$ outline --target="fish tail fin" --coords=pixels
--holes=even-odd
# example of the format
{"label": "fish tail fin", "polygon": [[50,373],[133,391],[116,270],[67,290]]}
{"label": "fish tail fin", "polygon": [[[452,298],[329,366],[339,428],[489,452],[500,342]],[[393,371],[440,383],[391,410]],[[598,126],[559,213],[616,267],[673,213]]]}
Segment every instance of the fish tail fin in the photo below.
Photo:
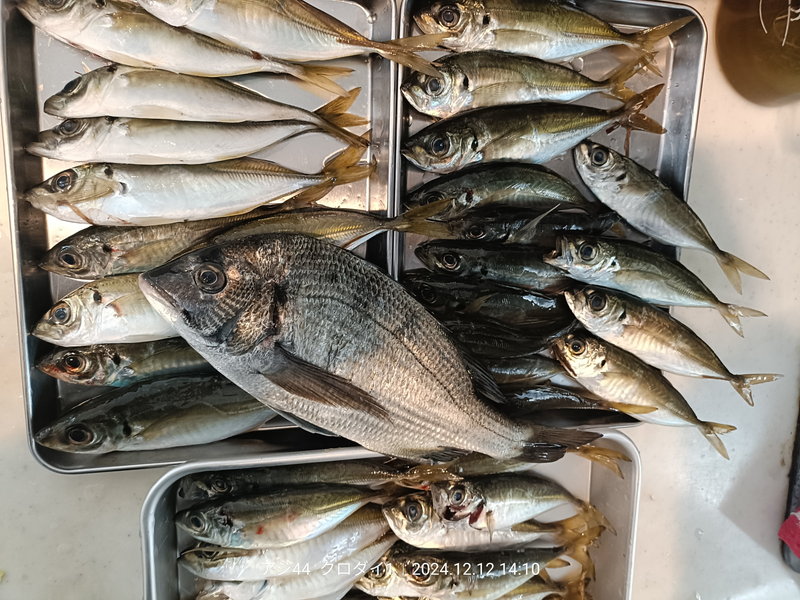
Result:
{"label": "fish tail fin", "polygon": [[368,121],[358,116],[345,112],[351,107],[362,88],[355,88],[336,98],[313,112],[320,120],[316,123],[323,131],[352,145],[368,145],[368,140],[343,128],[365,125]]}
{"label": "fish tail fin", "polygon": [[581,577],[565,584],[560,596],[563,600],[592,600],[592,598],[586,591],[586,580]]}
{"label": "fish tail fin", "polygon": [[441,50],[441,43],[454,35],[449,32],[442,32],[444,33],[426,34],[418,35],[395,39],[391,43],[402,47],[408,50],[419,51],[432,51]]}
{"label": "fish tail fin", "polygon": [[758,310],[732,304],[727,304],[720,302],[717,306],[717,310],[736,333],[742,337],[744,337],[743,331],[740,320],[741,317],[756,317],[767,316],[766,314]]}
{"label": "fish tail fin", "polygon": [[582,538],[578,538],[572,542],[564,549],[562,554],[574,559],[581,567],[582,571],[582,576],[578,579],[585,580],[594,580],[595,576],[595,571],[594,564],[589,554],[589,546],[595,541]]}
{"label": "fish tail fin", "polygon": [[622,65],[608,74],[604,82],[608,87],[606,94],[625,102],[636,96],[635,92],[626,86],[627,81],[635,74],[646,67],[647,62],[638,57],[637,59],[627,64]]}
{"label": "fish tail fin", "polygon": [[[574,540],[580,538],[595,540],[601,535],[605,528],[599,525],[589,523],[585,517],[579,513],[574,516],[552,523],[556,528],[555,532],[557,536],[556,539],[562,544],[568,544]],[[550,526],[550,523],[545,524]]]}
{"label": "fish tail fin", "polygon": [[671,35],[696,18],[694,17],[685,17],[646,29],[636,33],[630,34],[634,48],[638,49],[641,59],[646,69],[660,77],[663,75],[661,71],[657,66],[654,60],[656,55],[655,46],[661,40]]}
{"label": "fish tail fin", "polygon": [[603,530],[607,530],[616,536],[616,530],[601,511],[589,502],[583,501],[579,501],[578,508],[579,511],[578,516],[584,520],[586,524],[587,531],[593,530],[600,528]]}
{"label": "fish tail fin", "polygon": [[625,104],[622,109],[622,115],[619,121],[619,125],[629,130],[634,130],[647,131],[652,133],[661,134],[667,132],[658,122],[642,114],[641,111],[645,110],[656,98],[664,87],[664,84],[658,84],[630,98]]}
{"label": "fish tail fin", "polygon": [[292,66],[291,74],[309,87],[313,91],[322,90],[340,96],[344,96],[348,94],[345,89],[334,81],[332,77],[343,76],[353,72],[353,69],[342,67],[299,64]]}
{"label": "fish tail fin", "polygon": [[411,232],[435,239],[447,239],[453,237],[446,222],[432,219],[429,218],[441,212],[443,205],[449,205],[449,200],[445,199],[428,204],[417,206],[405,212],[397,217],[386,222],[386,226],[396,231]]}
{"label": "fish tail fin", "polygon": [[529,429],[528,439],[520,442],[520,450],[516,458],[523,461],[536,463],[545,462],[552,462],[563,457],[567,449],[582,446],[602,437],[600,433],[571,429],[548,428],[532,424]]}
{"label": "fish tail fin", "polygon": [[734,255],[724,251],[719,250],[714,254],[720,266],[734,288],[738,293],[742,294],[742,286],[740,272],[761,279],[769,280],[768,276],[760,270]]}
{"label": "fish tail fin", "polygon": [[753,385],[775,381],[781,378],[782,374],[737,374],[730,379],[730,383],[749,405],[753,406],[754,402],[750,386]]}
{"label": "fish tail fin", "polygon": [[726,448],[718,436],[732,431],[736,430],[736,427],[729,425],[706,421],[707,422],[700,422],[699,426],[702,433],[718,453],[726,459],[730,459]]}
{"label": "fish tail fin", "polygon": [[401,39],[399,44],[397,40],[390,42],[371,42],[370,47],[373,51],[379,54],[385,58],[409,68],[415,71],[423,73],[432,77],[441,77],[440,73],[430,61],[415,54],[416,47],[408,47],[408,43]]}
{"label": "fish tail fin", "polygon": [[630,462],[630,458],[615,450],[591,445],[569,449],[568,451],[609,469],[622,479],[624,478],[619,462]]}
{"label": "fish tail fin", "polygon": [[370,142],[371,131],[367,131],[364,135],[357,138],[358,142],[332,156],[325,164],[322,171],[330,184],[341,185],[354,182],[369,177],[374,171],[376,167],[375,161],[368,163],[362,163],[361,160]]}

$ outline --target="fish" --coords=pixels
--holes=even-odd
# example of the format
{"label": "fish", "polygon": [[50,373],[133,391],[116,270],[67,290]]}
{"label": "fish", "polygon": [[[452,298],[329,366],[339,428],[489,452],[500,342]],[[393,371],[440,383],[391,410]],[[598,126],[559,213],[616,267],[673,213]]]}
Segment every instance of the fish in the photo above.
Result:
{"label": "fish", "polygon": [[503,391],[517,391],[521,389],[527,389],[531,386],[548,381],[554,377],[565,374],[564,370],[559,363],[547,357],[537,354],[532,354],[527,356],[508,358],[504,357],[498,358],[485,359],[484,364]]}
{"label": "fish", "polygon": [[652,59],[656,44],[692,21],[695,17],[686,17],[628,34],[622,33],[604,21],[568,2],[548,0],[434,0],[423,4],[412,14],[415,22],[425,34],[448,32],[452,35],[441,42],[444,47],[455,51],[476,50],[494,50],[531,56],[550,61],[562,61],[585,55],[612,46],[627,46],[638,56]]}
{"label": "fish", "polygon": [[742,288],[740,272],[761,279],[770,279],[766,274],[739,258],[720,249],[699,216],[662,181],[653,173],[632,159],[604,146],[591,142],[582,142],[573,151],[576,168],[582,180],[598,199],[622,216],[630,225],[653,239],[665,244],[705,251],[713,255],[734,288],[741,294]]}
{"label": "fish", "polygon": [[115,275],[141,272],[159,266],[189,247],[212,234],[271,211],[271,209],[257,209],[248,213],[217,218],[149,226],[93,226],[87,227],[60,241],[47,251],[38,266],[52,273],[74,279],[92,280]]}
{"label": "fish", "polygon": [[38,321],[32,332],[35,337],[58,346],[75,347],[98,344],[149,342],[178,336],[176,330],[153,309],[141,292],[137,282],[138,274],[109,277],[87,283],[64,296]]}
{"label": "fish", "polygon": [[590,597],[586,595],[585,588],[585,580],[579,579],[567,582],[558,582],[548,581],[539,576],[530,579],[518,587],[502,596],[499,600],[554,600],[558,598],[565,600],[583,600]]}
{"label": "fish", "polygon": [[481,164],[496,161],[506,161],[541,164],[557,157],[588,137],[602,130],[622,126],[630,130],[641,130],[662,135],[665,131],[656,121],[640,113],[656,99],[665,85],[659,84],[631,98],[620,108],[609,110],[583,106],[548,102],[479,108],[433,123],[413,135],[405,142],[401,154],[414,166],[421,170],[439,173],[452,172],[471,164]]}
{"label": "fish", "polygon": [[565,291],[565,297],[571,311],[587,330],[598,337],[633,354],[646,363],[658,369],[688,376],[727,380],[750,406],[754,404],[750,385],[774,381],[782,376],[775,374],[733,374],[722,362],[710,346],[686,326],[665,312],[626,294],[592,287]]}
{"label": "fish", "polygon": [[293,465],[260,469],[229,470],[189,475],[182,479],[177,492],[179,498],[192,501],[213,499],[236,496],[264,491],[271,488],[326,483],[339,483],[353,486],[375,488],[396,480],[400,475],[400,471],[382,462],[363,460],[326,462],[323,470],[317,465]]}
{"label": "fish", "polygon": [[328,93],[344,96],[345,90],[330,78],[351,73],[352,69],[333,66],[301,65],[242,50],[194,33],[187,29],[172,27],[144,11],[135,3],[110,0],[95,2],[88,0],[54,0],[47,2],[36,0],[21,0],[17,5],[22,14],[37,27],[55,39],[113,62],[134,67],[153,68],[206,77],[221,77],[263,72],[289,75]]}
{"label": "fish", "polygon": [[471,355],[483,361],[497,359],[526,358],[546,350],[549,342],[553,339],[562,335],[573,328],[574,321],[561,322],[557,321],[541,325],[534,329],[530,328],[525,331],[489,320],[442,320],[442,324],[462,348]]}
{"label": "fish", "polygon": [[598,204],[588,201],[573,184],[548,168],[538,165],[519,163],[494,163],[469,167],[424,183],[409,192],[404,203],[407,209],[449,199],[450,205],[443,205],[442,212],[428,217],[446,221],[460,217],[472,209],[486,209],[493,210],[499,207],[505,207],[542,212],[556,208],[577,208],[590,212],[595,211]]}
{"label": "fish", "polygon": [[[225,221],[208,222],[209,219],[220,219],[248,213],[265,204],[292,198],[298,206],[315,201],[336,186],[354,182],[369,176],[375,167],[371,164],[359,164],[364,147],[352,146],[333,156],[316,175],[301,173],[269,161],[250,158],[242,158],[207,164],[140,165],[105,163],[88,163],[64,170],[24,193],[22,197],[34,207],[63,221],[118,227],[165,225],[190,221],[203,221],[202,225],[177,227],[158,231],[179,234],[169,245],[170,252],[179,239],[191,240],[181,250],[212,231],[246,219],[264,216],[264,212]],[[149,239],[154,235],[143,232],[139,237]]]}
{"label": "fish", "polygon": [[544,101],[573,102],[596,92],[624,102],[636,95],[624,83],[644,66],[639,60],[614,70],[604,81],[596,81],[567,67],[535,58],[488,50],[448,54],[433,63],[440,75],[433,77],[423,73],[412,73],[400,88],[403,96],[417,111],[438,118],[447,118],[468,110],[490,106],[531,103]]}
{"label": "fish", "polygon": [[435,70],[428,61],[414,54],[414,50],[435,48],[449,33],[385,42],[370,40],[331,15],[301,0],[259,0],[243,5],[236,0],[217,0],[212,3],[199,3],[186,0],[137,0],[142,7],[160,19],[176,27],[183,27],[225,43],[279,59],[297,62],[316,60],[328,60],[372,53],[376,53],[387,59],[417,70],[435,74]]}
{"label": "fish", "polygon": [[506,419],[476,394],[482,388],[482,395],[497,392],[486,373],[467,363],[439,323],[398,284],[368,262],[321,240],[294,234],[272,234],[247,238],[191,252],[140,276],[140,287],[155,309],[176,327],[182,337],[218,370],[258,398],[263,384],[278,385],[297,396],[295,401],[274,407],[383,454],[418,460],[474,450],[499,458],[555,459],[570,447],[583,445],[596,438],[597,433],[540,429]]}
{"label": "fish", "polygon": [[[310,122],[349,144],[365,144],[366,140],[343,128],[369,124],[368,120],[340,111],[330,110],[330,106],[314,112],[273,100],[242,85],[222,79],[192,76],[161,70],[113,64],[98,68],[69,81],[61,91],[50,97],[44,102],[44,112],[65,119],[76,119],[109,116],[186,121],[227,122],[296,120]],[[348,101],[357,97],[361,89],[356,88],[342,96]],[[329,114],[333,121],[326,120]]]}
{"label": "fish", "polygon": [[37,443],[48,448],[64,452],[86,454],[102,454],[118,451],[154,450],[212,443],[255,429],[276,415],[271,409],[219,375],[203,377],[176,377],[168,379],[142,382],[93,397],[66,412],[53,423],[36,432],[35,439]]}
{"label": "fish", "polygon": [[720,455],[727,459],[729,454],[719,436],[735,430],[735,426],[706,421],[701,421],[685,399],[661,373],[632,354],[585,333],[571,333],[553,342],[552,351],[564,367],[575,380],[602,399],[605,404],[633,416],[642,421],[670,426],[695,426]]}
{"label": "fish", "polygon": [[358,510],[334,528],[305,542],[282,548],[275,548],[244,550],[201,545],[183,552],[178,560],[179,564],[198,577],[218,581],[262,581],[270,578],[297,575],[317,571],[328,565],[337,564],[385,535],[389,529],[380,508],[368,505]]}
{"label": "fish", "polygon": [[414,254],[427,268],[436,273],[462,278],[482,277],[496,283],[541,293],[558,293],[571,284],[570,278],[560,269],[544,262],[541,257],[545,254],[546,249],[523,245],[485,244],[472,241],[434,240],[418,245]]}
{"label": "fish", "polygon": [[740,317],[751,317],[766,316],[761,311],[723,302],[695,275],[684,266],[660,253],[629,242],[580,236],[570,237],[564,236],[558,239],[556,249],[544,257],[544,263],[564,270],[575,280],[628,293],[655,304],[669,306],[703,307],[716,309],[734,331],[743,337]]}
{"label": "fish", "polygon": [[431,482],[430,491],[434,511],[445,520],[454,521],[465,520],[471,528],[491,532],[495,532],[534,520],[538,522],[543,515],[559,507],[569,506],[573,512],[583,518],[588,528],[614,531],[612,526],[601,512],[589,503],[576,497],[559,484],[549,479],[530,473],[500,473],[452,482]]}
{"label": "fish", "polygon": [[125,387],[147,380],[189,373],[213,373],[213,368],[181,339],[174,338],[151,342],[95,345],[65,349],[54,349],[37,361],[36,368],[45,373],[68,383],[95,386]]}
{"label": "fish", "polygon": [[518,527],[492,531],[479,530],[472,527],[467,520],[449,521],[442,518],[434,509],[430,494],[426,492],[417,492],[390,501],[382,506],[383,515],[397,537],[408,544],[418,548],[466,552],[473,552],[528,547],[534,542],[554,546],[564,545],[577,537],[587,534],[586,523],[579,518],[549,523],[530,522]]}
{"label": "fish", "polygon": [[339,484],[327,484],[288,488],[280,488],[267,492],[205,503],[180,512],[175,517],[176,525],[199,541],[234,549],[283,548],[310,540],[332,529],[363,506],[381,498],[381,492]]}

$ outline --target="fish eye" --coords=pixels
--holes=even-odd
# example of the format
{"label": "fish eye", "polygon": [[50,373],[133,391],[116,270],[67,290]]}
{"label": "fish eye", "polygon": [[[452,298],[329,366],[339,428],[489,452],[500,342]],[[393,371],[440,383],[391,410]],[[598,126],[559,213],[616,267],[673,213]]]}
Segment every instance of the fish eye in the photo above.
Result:
{"label": "fish eye", "polygon": [[426,303],[432,304],[437,300],[437,296],[436,292],[433,287],[427,284],[422,284],[418,290],[418,294],[421,300]]}
{"label": "fish eye", "polygon": [[440,572],[435,568],[431,568],[430,563],[422,563],[415,561],[405,564],[405,572],[408,578],[419,584],[428,584],[432,582],[434,578],[434,572]]}
{"label": "fish eye", "polygon": [[438,95],[441,91],[443,87],[441,81],[436,78],[430,78],[427,83],[426,88],[429,94],[434,95]]}
{"label": "fish eye", "polygon": [[205,293],[214,294],[218,293],[224,289],[227,283],[227,279],[225,274],[218,266],[208,263],[199,266],[195,272],[194,277],[196,285]]}
{"label": "fish eye", "polygon": [[466,237],[470,239],[477,240],[484,238],[486,235],[486,231],[483,226],[478,224],[474,224],[467,229],[466,233]]}
{"label": "fish eye", "polygon": [[368,571],[367,576],[371,579],[380,580],[386,577],[387,573],[387,568],[383,562],[378,562]]}
{"label": "fish eye", "polygon": [[57,126],[57,132],[64,135],[70,135],[74,133],[78,130],[80,124],[78,120],[74,119],[65,120]]}
{"label": "fish eye", "polygon": [[590,261],[594,259],[597,255],[597,251],[596,247],[589,243],[585,243],[580,246],[579,251],[579,255],[582,260],[586,261]]}
{"label": "fish eye", "polygon": [[114,172],[112,167],[109,165],[105,165],[104,169],[103,167],[103,172],[105,176],[109,177],[109,178],[113,176]]}
{"label": "fish eye", "polygon": [[77,446],[84,446],[91,443],[94,439],[94,434],[90,428],[83,424],[77,424],[68,428],[65,433],[67,441],[72,445]]}
{"label": "fish eye", "polygon": [[40,0],[41,4],[48,8],[55,9],[59,9],[63,7],[67,2],[67,0]]}
{"label": "fish eye", "polygon": [[229,483],[225,480],[221,478],[215,478],[211,483],[211,488],[214,492],[219,494],[226,493],[230,491],[230,487]]}
{"label": "fish eye", "polygon": [[69,191],[73,186],[77,174],[72,170],[68,170],[58,174],[51,179],[50,190],[55,193]]}
{"label": "fish eye", "polygon": [[460,11],[455,5],[446,5],[439,10],[438,17],[439,22],[446,27],[452,27],[457,24],[461,16]]}
{"label": "fish eye", "polygon": [[68,268],[76,268],[80,266],[80,255],[75,252],[71,247],[65,247],[60,250],[58,254],[57,259],[62,265]]}
{"label": "fish eye", "polygon": [[429,204],[440,200],[444,197],[438,192],[431,192],[426,194],[422,200],[420,204]]}
{"label": "fish eye", "polygon": [[579,339],[572,339],[569,343],[569,349],[572,354],[578,356],[584,353],[586,349],[586,345],[584,341]]}
{"label": "fish eye", "polygon": [[445,137],[438,137],[433,139],[430,146],[431,152],[436,156],[442,156],[446,154],[450,148],[449,140]]}
{"label": "fish eye", "polygon": [[451,253],[447,253],[441,256],[440,262],[443,268],[451,271],[456,270],[459,266],[461,261],[459,256],[455,254]]}
{"label": "fish eye", "polygon": [[72,94],[79,86],[82,81],[82,77],[78,77],[68,82],[64,87],[61,92],[63,94]]}
{"label": "fish eye", "polygon": [[65,355],[62,360],[64,369],[65,370],[72,373],[80,373],[84,371],[87,365],[86,358],[77,353],[72,352]]}
{"label": "fish eye", "polygon": [[451,490],[450,495],[450,499],[451,503],[457,505],[461,505],[465,501],[466,497],[466,489],[462,486],[456,486]]}
{"label": "fish eye", "polygon": [[593,149],[590,156],[590,159],[593,165],[597,166],[601,166],[605,164],[608,160],[609,156],[608,152],[603,148],[598,146]]}
{"label": "fish eye", "polygon": [[201,532],[205,529],[205,520],[200,514],[194,513],[189,516],[187,520],[188,524],[194,531]]}
{"label": "fish eye", "polygon": [[412,501],[407,503],[404,509],[404,513],[407,518],[410,522],[414,522],[418,521],[421,517],[423,513],[421,505],[418,501]]}
{"label": "fish eye", "polygon": [[589,295],[589,305],[591,309],[595,311],[599,311],[603,310],[606,306],[607,302],[605,296],[598,293],[593,294]]}
{"label": "fish eye", "polygon": [[57,324],[65,324],[70,318],[71,314],[71,310],[67,304],[62,302],[54,307],[52,310],[51,315],[52,320]]}

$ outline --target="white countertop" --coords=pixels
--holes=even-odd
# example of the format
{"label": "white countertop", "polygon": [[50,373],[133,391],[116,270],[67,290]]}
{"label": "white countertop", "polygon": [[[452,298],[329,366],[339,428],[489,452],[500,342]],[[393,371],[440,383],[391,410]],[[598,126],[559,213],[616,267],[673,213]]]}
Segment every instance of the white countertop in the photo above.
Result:
{"label": "white countertop", "polygon": [[[783,516],[798,404],[798,377],[800,370],[800,245],[796,240],[800,218],[800,102],[777,108],[761,108],[739,97],[721,75],[714,41],[717,0],[686,2],[700,11],[709,27],[709,46],[689,199],[721,246],[771,274],[771,283],[745,277],[744,295],[737,299],[711,256],[686,250],[682,260],[714,290],[740,304],[764,310],[770,318],[744,320],[746,339],[739,339],[717,315],[705,310],[679,310],[675,314],[711,343],[726,364],[735,372],[779,372],[786,375],[780,382],[754,387],[755,408],[747,406],[726,382],[672,378],[702,418],[733,424],[739,429],[723,437],[732,459],[723,461],[695,430],[646,426],[627,431],[641,449],[644,471],[635,566],[635,598],[651,600],[751,600],[800,598],[800,577],[783,565],[776,533]],[[7,209],[0,212],[0,344],[5,351],[0,366],[0,379],[7,388],[0,398],[0,512],[3,522],[0,549],[0,600],[91,599],[139,600],[143,595],[138,523],[141,503],[162,469],[98,475],[58,475],[36,463],[27,446],[19,361]]]}

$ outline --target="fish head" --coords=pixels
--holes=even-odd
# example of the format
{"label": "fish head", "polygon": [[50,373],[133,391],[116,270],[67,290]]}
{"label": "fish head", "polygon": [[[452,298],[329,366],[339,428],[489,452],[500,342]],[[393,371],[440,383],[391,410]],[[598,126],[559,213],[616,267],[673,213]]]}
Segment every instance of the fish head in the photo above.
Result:
{"label": "fish head", "polygon": [[571,376],[577,378],[585,378],[596,377],[602,373],[607,361],[605,349],[600,341],[586,332],[573,332],[556,339],[551,343],[551,350],[560,363]]}
{"label": "fish head", "polygon": [[564,292],[565,299],[571,311],[582,324],[593,332],[597,332],[611,328],[616,330],[619,326],[623,325],[626,317],[626,311],[620,297],[603,288],[589,286],[580,289],[568,290]]}
{"label": "fish head", "polygon": [[430,490],[434,511],[443,519],[447,521],[457,521],[467,518],[473,523],[482,513],[485,501],[483,497],[472,481],[462,481],[440,482],[430,484]]}
{"label": "fish head", "polygon": [[459,239],[478,241],[485,243],[496,242],[502,242],[506,240],[512,232],[512,230],[519,228],[519,223],[515,223],[509,219],[488,217],[482,214],[475,214],[477,215],[468,216],[458,221],[456,232]]}
{"label": "fish head", "polygon": [[93,119],[66,119],[52,129],[40,132],[38,140],[26,145],[26,150],[37,156],[56,159],[66,159],[70,156],[83,156],[87,154],[94,155],[97,147],[101,145],[116,120],[113,116]]}
{"label": "fish head", "polygon": [[224,505],[212,505],[195,507],[179,512],[175,517],[176,526],[184,530],[197,540],[226,547],[235,547],[237,542],[237,535],[238,527],[233,519],[228,516],[224,509]]}
{"label": "fish head", "polygon": [[383,513],[391,528],[398,537],[408,543],[416,545],[416,542],[422,543],[431,537],[431,533],[437,524],[437,520],[433,508],[430,496],[425,493],[414,493],[393,500],[381,506]]}
{"label": "fish head", "polygon": [[543,257],[544,262],[568,272],[575,278],[583,281],[590,282],[597,278],[602,278],[602,274],[617,271],[613,250],[606,242],[599,239],[583,236],[561,236],[556,238],[556,249]]}
{"label": "fish head", "polygon": [[93,385],[107,385],[114,371],[119,370],[119,365],[114,364],[113,353],[105,350],[101,347],[85,347],[83,348],[64,348],[58,349],[46,355],[35,365],[39,370],[51,376],[70,383]]}
{"label": "fish head", "polygon": [[91,227],[80,231],[57,244],[45,254],[39,266],[45,270],[71,278],[80,279],[95,279],[111,274],[108,269],[114,258],[115,247],[112,242],[109,228]]}
{"label": "fish head", "polygon": [[286,255],[280,241],[284,236],[279,233],[246,238],[204,248],[181,256],[162,266],[142,274],[139,281],[140,288],[156,311],[165,319],[197,350],[224,354],[228,356],[240,356],[260,346],[270,346],[282,320],[284,303],[282,281],[287,268],[285,264]]}
{"label": "fish head", "polygon": [[[193,548],[188,549],[183,552],[179,559],[179,563],[185,567],[192,573],[201,577],[210,577],[215,573],[223,570],[226,564],[240,557],[246,557],[252,555],[251,551],[243,549],[230,549],[211,546],[205,546],[201,544]],[[218,574],[222,575],[225,573],[219,572]]]}
{"label": "fish head", "polygon": [[[451,65],[445,66],[438,63],[433,63],[439,72],[439,76],[435,77],[419,72],[414,73],[402,84],[401,91],[409,103],[419,112],[440,118],[445,118],[464,109],[464,107],[469,105],[471,98],[467,79],[456,67]],[[463,85],[466,80],[467,86]]]}
{"label": "fish head", "polygon": [[137,0],[138,4],[147,11],[159,19],[173,26],[180,27],[190,24],[196,16],[198,11],[207,3],[206,0]]}
{"label": "fish head", "polygon": [[82,345],[74,342],[84,324],[85,308],[80,298],[74,294],[69,294],[48,310],[35,326],[32,332],[34,336],[47,342],[62,346],[69,346]]}
{"label": "fish head", "polygon": [[476,257],[474,253],[480,249],[467,248],[453,243],[432,241],[418,245],[415,251],[417,258],[429,269],[437,273],[459,276],[464,276],[472,272]]}
{"label": "fish head", "polygon": [[574,148],[574,159],[578,172],[585,183],[591,188],[602,187],[611,190],[618,190],[626,182],[628,175],[625,159],[618,153],[608,147],[586,140]]}
{"label": "fish head", "polygon": [[397,570],[396,557],[396,553],[390,549],[355,583],[355,587],[365,592],[371,596],[394,596],[401,595],[404,588],[404,579],[401,574]]}
{"label": "fish head", "polygon": [[97,2],[87,2],[83,0],[19,0],[16,5],[25,17],[38,27],[52,35],[74,33],[77,28],[88,19],[103,13],[105,8],[105,3]]}
{"label": "fish head", "polygon": [[455,118],[442,121],[429,126],[411,137],[406,143],[402,153],[412,164],[421,169],[427,171],[446,173],[454,171],[470,163],[482,160],[480,136],[462,119]]}
{"label": "fish head", "polygon": [[54,423],[38,431],[34,436],[37,443],[50,449],[72,453],[93,454],[107,453],[115,450],[115,440],[119,434],[120,424],[103,414],[85,415],[79,409],[66,414]]}
{"label": "fish head", "polygon": [[451,33],[451,37],[445,40],[443,44],[454,50],[460,50],[475,49],[483,46],[478,42],[491,34],[491,19],[482,0],[436,0],[414,15],[414,19],[419,28],[426,34]]}
{"label": "fish head", "polygon": [[97,114],[97,108],[101,105],[120,69],[126,69],[116,64],[112,64],[81,75],[69,81],[61,91],[48,98],[44,105],[44,112],[55,116],[66,117],[73,115],[92,115]]}
{"label": "fish head", "polygon": [[178,496],[183,499],[192,501],[203,500],[210,500],[221,496],[232,495],[238,492],[235,477],[229,477],[222,473],[204,473],[202,474],[188,476],[181,480],[178,491]]}

